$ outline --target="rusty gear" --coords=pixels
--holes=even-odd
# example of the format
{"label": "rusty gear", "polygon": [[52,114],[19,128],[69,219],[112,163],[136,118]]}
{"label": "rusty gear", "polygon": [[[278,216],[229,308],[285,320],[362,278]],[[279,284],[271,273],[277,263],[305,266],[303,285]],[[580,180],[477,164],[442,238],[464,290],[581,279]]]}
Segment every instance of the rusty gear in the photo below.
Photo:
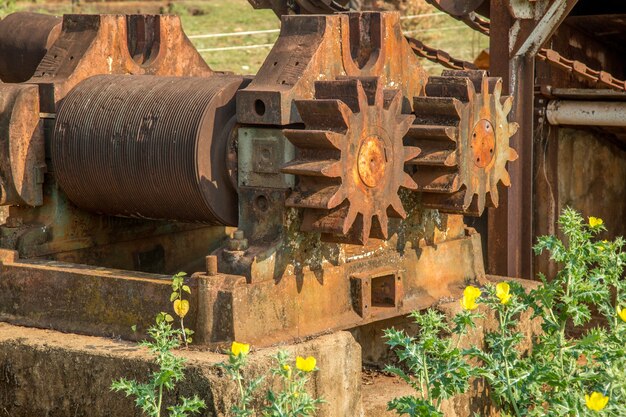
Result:
{"label": "rusty gear", "polygon": [[502,79],[494,77],[488,77],[484,71],[444,71],[440,77],[431,77],[426,87],[426,97],[415,97],[414,102],[416,121],[409,131],[407,142],[422,149],[422,153],[407,163],[420,192],[424,192],[422,201],[426,207],[438,209],[442,212],[480,216],[487,204],[497,208],[499,198],[497,186],[500,181],[506,186],[510,186],[510,178],[506,168],[506,162],[516,160],[518,156],[515,150],[509,147],[509,139],[517,130],[517,124],[508,122],[507,117],[512,105],[512,97],[501,97]]}
{"label": "rusty gear", "polygon": [[403,138],[414,120],[414,115],[402,114],[403,95],[398,90],[384,90],[375,78],[350,78],[333,81],[315,82],[315,99],[294,102],[307,129],[288,129],[283,132],[297,150],[296,159],[282,167],[282,172],[297,175],[298,184],[286,202],[287,206],[304,209],[303,230],[322,232],[322,239],[352,243],[365,244],[369,237],[388,238],[388,216],[405,218],[406,214],[398,194],[400,186],[415,190],[416,184],[404,171],[405,161],[415,158],[420,152],[418,148],[403,145]]}

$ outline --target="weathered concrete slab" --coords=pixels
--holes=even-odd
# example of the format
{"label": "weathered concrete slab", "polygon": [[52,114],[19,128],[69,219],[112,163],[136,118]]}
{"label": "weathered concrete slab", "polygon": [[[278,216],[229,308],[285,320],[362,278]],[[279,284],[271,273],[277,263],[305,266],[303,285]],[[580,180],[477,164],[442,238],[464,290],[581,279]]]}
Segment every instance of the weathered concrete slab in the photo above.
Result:
{"label": "weathered concrete slab", "polygon": [[[0,414],[17,417],[24,416],[72,417],[77,416],[93,417],[140,416],[131,400],[108,390],[112,380],[122,377],[144,380],[152,369],[151,358],[147,351],[132,343],[103,338],[68,334],[48,330],[20,327],[0,322]],[[362,415],[360,390],[361,362],[360,347],[348,332],[337,332],[297,344],[280,346],[296,355],[311,355],[317,357],[319,370],[309,383],[312,393],[327,400],[319,409],[318,417],[357,416]],[[222,417],[234,400],[235,387],[215,365],[226,357],[210,351],[182,350],[179,354],[189,359],[186,378],[168,398],[198,394],[209,405],[202,416]],[[249,373],[254,376],[266,373],[272,365],[271,357],[279,348],[273,348],[252,352]],[[265,395],[260,391],[259,400]]]}

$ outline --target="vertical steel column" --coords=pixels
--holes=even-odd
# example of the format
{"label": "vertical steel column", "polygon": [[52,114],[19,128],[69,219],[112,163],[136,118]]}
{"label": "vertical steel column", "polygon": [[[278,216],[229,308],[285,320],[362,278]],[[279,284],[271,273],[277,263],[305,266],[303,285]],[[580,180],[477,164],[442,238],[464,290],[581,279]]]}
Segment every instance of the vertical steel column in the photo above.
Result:
{"label": "vertical steel column", "polygon": [[510,115],[511,120],[519,123],[519,130],[511,139],[510,145],[519,153],[519,160],[508,167],[511,178],[511,188],[501,193],[502,204],[498,210],[489,210],[488,231],[488,256],[487,267],[489,273],[518,277],[532,278],[533,208],[533,120],[535,55],[573,8],[578,0],[522,2],[518,0],[491,0],[490,68],[492,76],[502,77],[508,94],[512,94],[515,98],[514,107]]}

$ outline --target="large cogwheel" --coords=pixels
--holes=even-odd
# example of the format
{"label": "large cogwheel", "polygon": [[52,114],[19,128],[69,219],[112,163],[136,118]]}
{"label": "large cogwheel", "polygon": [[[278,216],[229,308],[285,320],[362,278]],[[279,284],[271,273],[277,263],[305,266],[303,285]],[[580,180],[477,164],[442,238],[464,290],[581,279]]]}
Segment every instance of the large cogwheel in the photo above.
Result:
{"label": "large cogwheel", "polygon": [[334,81],[321,81],[315,83],[315,99],[297,100],[295,104],[305,125],[306,129],[288,129],[283,132],[296,149],[296,158],[282,167],[282,172],[295,175],[298,180],[285,205],[303,209],[304,214],[302,230],[322,232],[322,240],[359,244],[365,244],[369,237],[388,238],[388,217],[407,217],[398,194],[400,187],[416,189],[416,184],[404,170],[405,162],[414,158],[420,153],[419,148],[403,145],[403,138],[416,116],[402,113],[403,95],[397,90],[383,90],[376,77],[368,78],[347,78]]}
{"label": "large cogwheel", "polygon": [[507,118],[512,106],[512,96],[501,97],[502,83],[500,78],[488,77],[484,71],[444,71],[440,77],[430,77],[426,87],[426,97],[414,97],[415,124],[411,127],[405,143],[419,147],[422,151],[420,155],[407,162],[407,167],[423,196],[422,201],[426,207],[438,209],[442,212],[478,216],[482,214],[486,205],[498,207],[498,182],[510,187],[510,178],[506,168],[507,162],[517,160],[518,154],[509,145],[509,139],[517,130],[517,124],[508,122]]}

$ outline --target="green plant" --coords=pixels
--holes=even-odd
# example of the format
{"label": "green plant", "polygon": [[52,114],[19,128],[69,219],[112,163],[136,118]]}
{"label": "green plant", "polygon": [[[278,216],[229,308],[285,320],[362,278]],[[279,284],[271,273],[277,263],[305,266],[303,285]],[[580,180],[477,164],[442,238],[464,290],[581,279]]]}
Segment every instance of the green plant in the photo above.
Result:
{"label": "green plant", "polygon": [[[465,331],[476,316],[470,313],[482,304],[495,315],[498,329],[485,333],[485,349],[474,347],[454,354],[456,362],[460,356],[476,361],[473,370],[464,369],[454,392],[462,392],[468,387],[462,381],[467,373],[484,379],[496,404],[504,416],[613,416],[623,416],[626,408],[626,283],[623,278],[626,255],[623,251],[624,239],[618,237],[615,241],[598,240],[597,235],[606,230],[601,219],[590,217],[587,222],[574,210],[566,208],[559,219],[559,227],[565,239],[554,236],[540,237],[535,248],[536,255],[548,250],[551,259],[562,268],[552,280],[540,274],[541,284],[527,294],[516,282],[501,282],[496,285],[488,284],[482,290],[471,286],[466,288],[461,304],[466,313],[451,332],[458,335]],[[403,334],[389,330],[387,336],[403,355],[400,362],[408,362],[411,373],[418,376],[419,383],[414,383],[414,379],[398,370],[393,371],[421,392],[421,402],[397,398],[389,406],[413,416],[436,416],[438,393],[432,389],[443,381],[441,373],[435,373],[435,369],[446,369],[443,353],[448,353],[451,341],[432,340],[447,330],[436,323],[439,318],[430,311],[422,316],[421,331],[416,341]],[[530,341],[530,349],[522,350],[523,335],[519,330],[520,315],[525,312],[542,322],[542,332]]]}
{"label": "green plant", "polygon": [[190,329],[184,327],[184,318],[188,312],[190,307],[189,301],[183,298],[185,293],[191,294],[191,290],[189,286],[184,283],[186,272],[179,272],[173,276],[172,283],[172,292],[170,296],[170,300],[173,304],[173,309],[180,321],[180,325],[182,341],[186,348],[192,341],[191,335],[192,336],[194,332]]}
{"label": "green plant", "polygon": [[[265,417],[306,417],[314,414],[319,404],[323,403],[323,400],[312,397],[305,389],[310,373],[317,371],[315,358],[311,357],[304,358],[300,357],[296,358],[295,364],[290,364],[289,354],[284,351],[280,351],[273,357],[277,365],[270,370],[271,375],[279,379],[281,388],[278,392],[268,388],[266,395],[266,403],[262,408],[260,413]],[[248,357],[250,346],[244,343],[233,342],[230,349],[228,361],[219,364],[226,372],[231,379],[237,383],[239,397],[237,403],[231,407],[231,414],[235,417],[246,417],[257,415],[256,411],[251,404],[254,394],[265,379],[264,375],[246,382],[243,373],[243,368],[247,366]]]}
{"label": "green plant", "polygon": [[244,385],[244,378],[242,370],[247,364],[248,356],[250,349],[249,344],[232,342],[231,349],[228,353],[229,357],[227,362],[218,363],[218,366],[222,367],[231,379],[237,383],[239,398],[238,402],[231,407],[231,412],[234,417],[246,417],[254,415],[254,411],[250,405],[254,393],[264,379],[264,376],[252,380]]}
{"label": "green plant", "polygon": [[485,333],[485,343],[489,349],[485,351],[477,347],[464,350],[464,355],[481,360],[481,366],[476,369],[476,374],[484,378],[491,389],[490,392],[496,404],[505,415],[519,415],[521,409],[527,410],[532,399],[525,390],[524,384],[529,375],[528,362],[522,359],[520,345],[525,336],[518,330],[519,314],[527,309],[526,296],[522,287],[516,283],[501,282],[496,285],[487,284],[481,293],[479,302],[495,312],[498,325],[497,331]]}
{"label": "green plant", "polygon": [[[470,311],[462,312],[453,318],[454,328],[449,327],[442,313],[429,309],[425,313],[413,312],[412,316],[419,329],[417,337],[411,337],[401,330],[387,329],[384,336],[388,345],[393,349],[399,361],[399,366],[388,365],[385,369],[401,378],[417,392],[419,396],[407,396],[394,399],[388,403],[388,410],[394,410],[400,415],[408,415],[412,417],[436,417],[443,416],[441,409],[442,400],[466,391],[472,371],[471,367],[464,359],[458,346],[461,336],[466,333],[467,329],[474,326],[474,319],[480,315]],[[455,344],[451,337],[442,337],[449,334],[453,330],[458,336]]]}
{"label": "green plant", "polygon": [[[626,255],[623,251],[624,239],[618,238],[612,242],[596,239],[596,235],[606,230],[602,220],[591,216],[587,222],[574,210],[567,208],[559,219],[559,227],[565,238],[565,242],[552,235],[540,238],[535,248],[537,254],[547,250],[553,260],[563,267],[551,282],[541,275],[542,284],[539,288],[530,292],[527,303],[543,321],[543,332],[538,339],[529,358],[531,372],[527,382],[528,390],[537,396],[529,407],[529,415],[563,416],[572,415],[594,415],[600,411],[606,416],[623,416],[626,408],[626,382],[624,367],[626,359],[626,324],[620,316],[621,307],[626,305],[626,283],[623,278]],[[597,410],[600,403],[588,400],[594,393],[608,399],[601,410]],[[592,324],[595,310],[597,318]]]}
{"label": "green plant", "polygon": [[288,353],[284,351],[279,351],[274,357],[276,363],[276,367],[272,369],[271,373],[279,378],[281,385],[281,390],[277,392],[271,389],[267,391],[267,399],[268,405],[263,409],[262,414],[265,417],[301,417],[310,416],[314,414],[319,404],[323,403],[323,399],[317,399],[313,397],[306,391],[305,387],[309,379],[309,374],[317,370],[315,358],[311,357],[306,358],[296,357],[295,370],[290,362],[290,358]]}
{"label": "green plant", "polygon": [[14,0],[0,0],[0,16],[9,15],[7,14],[13,13],[16,9],[16,1]]}
{"label": "green plant", "polygon": [[[161,313],[156,318],[156,324],[148,329],[148,334],[153,341],[142,341],[141,345],[147,347],[154,356],[158,370],[152,373],[148,383],[143,383],[133,380],[122,378],[112,383],[111,389],[117,392],[122,391],[128,396],[135,397],[136,406],[142,410],[145,414],[151,417],[160,417],[162,412],[164,391],[171,391],[177,383],[184,379],[184,369],[185,359],[172,354],[172,350],[180,347],[181,330],[173,329],[171,323],[173,319],[169,314]],[[179,404],[167,407],[170,417],[185,417],[192,413],[196,413],[205,408],[205,403],[197,395],[192,398],[181,397]]]}

